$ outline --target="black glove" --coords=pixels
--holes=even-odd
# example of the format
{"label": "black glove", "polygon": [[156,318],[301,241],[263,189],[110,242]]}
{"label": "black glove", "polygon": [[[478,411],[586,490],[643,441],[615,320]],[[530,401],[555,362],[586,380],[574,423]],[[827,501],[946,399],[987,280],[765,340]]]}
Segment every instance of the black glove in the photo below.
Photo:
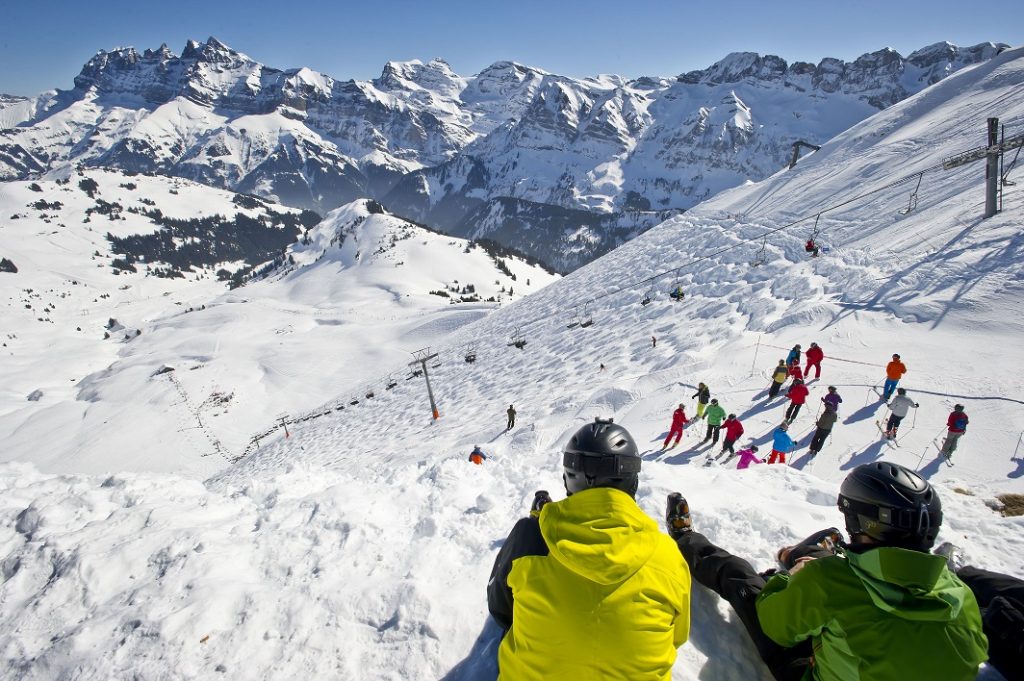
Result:
{"label": "black glove", "polygon": [[539,513],[544,505],[553,501],[549,493],[545,490],[539,490],[535,492],[535,496],[531,505],[531,514],[539,514]]}

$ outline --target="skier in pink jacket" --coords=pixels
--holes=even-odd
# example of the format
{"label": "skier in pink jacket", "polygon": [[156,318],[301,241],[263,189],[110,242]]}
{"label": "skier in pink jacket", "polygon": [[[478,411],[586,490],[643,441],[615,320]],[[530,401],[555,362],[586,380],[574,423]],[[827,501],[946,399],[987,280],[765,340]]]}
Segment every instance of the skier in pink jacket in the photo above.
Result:
{"label": "skier in pink jacket", "polygon": [[763,463],[762,459],[757,456],[758,447],[752,444],[749,448],[740,450],[736,455],[740,458],[736,469],[745,469],[754,463]]}

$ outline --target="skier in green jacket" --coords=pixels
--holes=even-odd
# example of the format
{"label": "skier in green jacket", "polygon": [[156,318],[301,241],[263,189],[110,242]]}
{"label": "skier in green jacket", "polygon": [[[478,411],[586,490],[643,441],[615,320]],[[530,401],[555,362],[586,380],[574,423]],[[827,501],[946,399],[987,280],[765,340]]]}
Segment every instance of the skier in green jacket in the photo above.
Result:
{"label": "skier in green jacket", "polygon": [[705,410],[704,415],[707,420],[707,433],[705,439],[699,444],[702,445],[710,440],[714,446],[719,441],[721,426],[727,414],[725,409],[719,404],[717,399],[711,399],[710,404]]}
{"label": "skier in green jacket", "polygon": [[928,482],[909,469],[887,462],[877,462],[856,467],[842,484],[837,505],[845,517],[850,543],[843,543],[838,529],[830,528],[779,552],[779,561],[789,570],[759,575],[750,564],[720,548],[692,529],[687,502],[679,493],[668,496],[667,525],[691,569],[692,577],[730,602],[774,677],[781,681],[904,681],[912,679],[974,680],[988,653],[978,604],[970,588],[948,569],[945,558],[930,553],[943,518],[938,495]]}

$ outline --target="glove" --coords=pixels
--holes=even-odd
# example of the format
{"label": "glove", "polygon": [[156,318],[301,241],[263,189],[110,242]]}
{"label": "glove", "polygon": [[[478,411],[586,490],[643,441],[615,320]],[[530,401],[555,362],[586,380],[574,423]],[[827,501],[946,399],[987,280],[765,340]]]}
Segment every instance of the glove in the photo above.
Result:
{"label": "glove", "polygon": [[549,493],[545,490],[539,490],[535,492],[535,496],[531,505],[531,515],[538,516],[544,505],[553,501]]}
{"label": "glove", "polygon": [[675,492],[668,495],[666,513],[666,524],[668,533],[672,538],[677,539],[692,531],[692,522],[687,501],[680,493]]}

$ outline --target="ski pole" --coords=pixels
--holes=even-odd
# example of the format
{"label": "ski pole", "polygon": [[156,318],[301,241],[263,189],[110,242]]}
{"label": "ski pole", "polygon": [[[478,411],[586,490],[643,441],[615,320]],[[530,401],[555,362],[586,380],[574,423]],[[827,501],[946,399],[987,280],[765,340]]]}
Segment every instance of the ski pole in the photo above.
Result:
{"label": "ski pole", "polygon": [[750,377],[752,377],[755,375],[755,371],[758,354],[761,341],[761,336],[764,334],[759,334],[758,340],[756,345],[754,358],[752,362]]}
{"label": "ski pole", "polygon": [[1013,458],[1012,456],[1011,461],[1017,459],[1017,453],[1020,447],[1022,440],[1024,440],[1024,430],[1019,437],[1018,442],[1015,448]]}

